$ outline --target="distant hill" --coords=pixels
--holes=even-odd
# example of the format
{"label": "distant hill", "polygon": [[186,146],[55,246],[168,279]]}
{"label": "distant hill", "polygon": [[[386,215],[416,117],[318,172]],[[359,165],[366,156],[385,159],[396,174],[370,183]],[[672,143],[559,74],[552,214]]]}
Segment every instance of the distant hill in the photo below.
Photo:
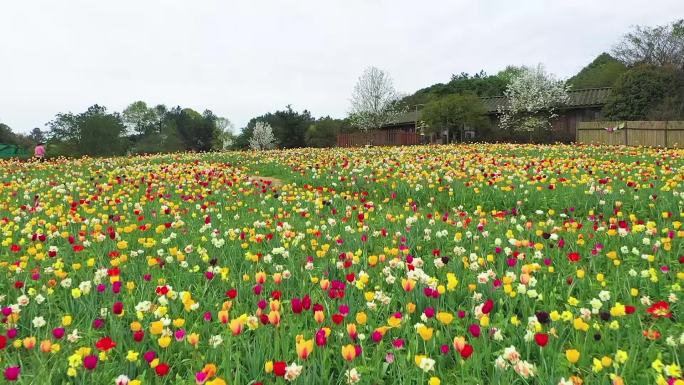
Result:
{"label": "distant hill", "polygon": [[621,62],[606,53],[602,53],[576,75],[568,79],[568,83],[575,89],[593,88],[608,87],[612,87],[619,76],[627,70],[627,67]]}
{"label": "distant hill", "polygon": [[432,100],[440,98],[448,95],[464,93],[472,93],[480,97],[485,97],[502,96],[512,76],[520,71],[520,67],[509,66],[504,70],[494,75],[490,75],[482,71],[473,75],[467,73],[463,73],[456,75],[452,75],[451,80],[447,83],[438,83],[419,90],[403,99],[403,102],[408,105],[424,104]]}
{"label": "distant hill", "polygon": [[[432,100],[453,94],[466,93],[471,93],[484,98],[502,96],[512,77],[521,71],[521,67],[510,66],[494,75],[490,75],[482,71],[473,75],[462,73],[458,75],[453,75],[448,83],[438,83],[421,89],[406,97],[402,100],[405,105],[410,106],[425,104]],[[576,90],[591,88],[599,88],[612,87],[618,77],[628,69],[624,64],[606,53],[602,53],[578,73],[566,81]]]}

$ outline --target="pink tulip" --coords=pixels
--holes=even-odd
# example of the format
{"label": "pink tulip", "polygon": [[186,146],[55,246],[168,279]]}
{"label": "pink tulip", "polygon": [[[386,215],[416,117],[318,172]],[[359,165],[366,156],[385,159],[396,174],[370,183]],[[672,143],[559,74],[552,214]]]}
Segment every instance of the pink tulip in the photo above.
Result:
{"label": "pink tulip", "polygon": [[6,368],[4,372],[4,376],[7,381],[14,381],[18,380],[19,374],[20,376],[21,368],[18,366],[14,367],[10,367]]}
{"label": "pink tulip", "polygon": [[83,365],[85,369],[89,370],[93,370],[96,368],[98,361],[98,357],[95,355],[87,355],[87,356],[83,358]]}
{"label": "pink tulip", "polygon": [[468,329],[470,333],[473,337],[479,337],[481,333],[481,330],[479,325],[475,324],[471,324]]}

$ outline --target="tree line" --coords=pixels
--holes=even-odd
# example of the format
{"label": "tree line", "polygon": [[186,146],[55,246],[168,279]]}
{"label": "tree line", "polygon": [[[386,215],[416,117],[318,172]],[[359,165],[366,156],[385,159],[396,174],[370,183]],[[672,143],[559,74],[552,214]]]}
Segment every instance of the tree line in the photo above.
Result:
{"label": "tree line", "polygon": [[[517,140],[515,132],[522,128],[538,132],[543,137],[556,111],[567,99],[567,92],[572,89],[612,87],[612,93],[603,110],[601,120],[684,120],[684,19],[667,24],[653,27],[637,26],[623,36],[609,53],[603,53],[574,76],[564,81],[557,79],[539,66],[535,68],[510,66],[495,74],[488,74],[483,71],[473,74],[463,73],[452,75],[449,82],[435,84],[409,95],[402,95],[395,90],[389,73],[371,66],[362,73],[352,93],[348,116],[344,119],[335,119],[327,116],[316,118],[308,110],[296,111],[290,106],[252,118],[237,134],[233,134],[231,122],[207,110],[201,113],[190,108],[150,105],[137,100],[121,112],[111,112],[105,106],[95,105],[80,113],[60,113],[46,125],[47,131],[36,128],[27,135],[15,133],[7,126],[0,123],[0,142],[28,147],[47,140],[50,155],[81,156],[110,156],[131,153],[153,153],[278,147],[285,148],[335,146],[338,133],[377,129],[400,120],[403,115],[417,108],[422,110],[421,131],[430,136],[440,131],[457,132],[467,126],[477,130],[479,140]],[[507,96],[509,108],[499,111],[502,129],[494,131],[482,98]]]}
{"label": "tree line", "polygon": [[[560,81],[540,67],[534,68],[510,66],[493,75],[482,72],[471,75],[464,73],[453,75],[449,82],[434,84],[400,100],[397,104],[406,106],[417,105],[422,106],[422,127],[429,135],[437,128],[453,132],[464,125],[478,130],[478,139],[509,141],[530,139],[527,135],[519,135],[519,131],[535,131],[538,139],[554,140],[562,139],[549,135],[550,123],[556,114],[555,110],[567,101],[567,91],[589,88],[612,87],[612,91],[601,113],[600,120],[684,120],[684,20],[679,20],[668,24],[654,27],[638,26],[623,36],[610,53],[603,53],[578,73],[565,81]],[[499,130],[492,130],[492,122],[485,118],[486,109],[482,97],[507,96],[507,107],[499,112],[500,119]]]}
{"label": "tree line", "polygon": [[283,109],[253,118],[238,134],[233,134],[233,125],[227,118],[219,117],[208,109],[201,113],[189,108],[178,107],[169,108],[162,104],[151,106],[142,101],[135,101],[121,112],[109,111],[106,107],[97,104],[80,113],[58,113],[53,120],[46,123],[47,131],[35,127],[29,135],[15,133],[7,126],[0,123],[0,143],[14,144],[30,149],[38,143],[47,142],[50,156],[111,156],[131,154],[167,153],[183,151],[213,151],[231,149],[247,149],[255,127],[259,122],[267,123],[273,131],[275,141],[272,145],[284,148],[313,147],[334,147],[339,132],[352,130],[351,125],[345,120],[328,117],[315,118],[308,110],[296,111],[289,105]]}

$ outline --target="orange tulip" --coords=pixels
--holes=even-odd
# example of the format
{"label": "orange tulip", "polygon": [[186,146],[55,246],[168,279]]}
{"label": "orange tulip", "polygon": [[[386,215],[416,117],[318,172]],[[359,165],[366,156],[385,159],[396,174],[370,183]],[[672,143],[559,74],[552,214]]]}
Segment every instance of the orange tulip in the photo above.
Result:
{"label": "orange tulip", "polygon": [[356,349],[354,345],[349,344],[342,347],[341,351],[343,358],[347,361],[352,361],[356,356]]}
{"label": "orange tulip", "polygon": [[403,278],[402,281],[402,289],[403,287],[404,291],[409,292],[413,290],[416,284],[415,280]]}
{"label": "orange tulip", "polygon": [[325,316],[323,311],[322,311],[319,310],[314,313],[314,318],[317,323],[323,323],[325,319]]}
{"label": "orange tulip", "polygon": [[307,340],[303,338],[304,337],[298,334],[296,344],[296,349],[298,357],[302,359],[307,359],[313,350],[314,344],[314,340],[312,339]]}
{"label": "orange tulip", "polygon": [[40,348],[41,352],[46,353],[47,353],[51,352],[52,346],[52,342],[49,340],[43,340],[42,342],[41,340]]}
{"label": "orange tulip", "polygon": [[229,326],[231,330],[232,335],[235,336],[240,335],[243,329],[243,323],[241,319],[234,319],[230,321]]}
{"label": "orange tulip", "polygon": [[280,315],[278,311],[270,311],[268,315],[269,323],[275,326],[278,326],[280,323]]}

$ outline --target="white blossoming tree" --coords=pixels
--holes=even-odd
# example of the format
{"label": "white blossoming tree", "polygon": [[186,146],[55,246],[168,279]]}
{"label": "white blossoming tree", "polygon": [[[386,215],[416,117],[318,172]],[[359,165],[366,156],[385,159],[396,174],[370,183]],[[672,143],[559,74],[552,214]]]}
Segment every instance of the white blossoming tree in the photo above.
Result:
{"label": "white blossoming tree", "polygon": [[269,123],[261,122],[257,122],[254,128],[252,136],[249,141],[250,148],[257,150],[261,150],[270,149],[274,147],[276,141],[273,132],[272,128]]}
{"label": "white blossoming tree", "polygon": [[557,117],[556,109],[569,101],[568,88],[564,81],[556,79],[553,75],[546,72],[540,63],[536,68],[524,67],[520,73],[511,80],[504,94],[507,100],[499,109],[501,127],[505,129],[528,131],[542,131],[550,128],[552,120]]}
{"label": "white blossoming tree", "polygon": [[401,96],[396,92],[391,78],[388,73],[375,67],[368,67],[359,78],[352,95],[351,100],[351,107],[349,113],[349,120],[352,125],[363,131],[380,128],[396,120],[400,114],[404,112],[399,103]]}

